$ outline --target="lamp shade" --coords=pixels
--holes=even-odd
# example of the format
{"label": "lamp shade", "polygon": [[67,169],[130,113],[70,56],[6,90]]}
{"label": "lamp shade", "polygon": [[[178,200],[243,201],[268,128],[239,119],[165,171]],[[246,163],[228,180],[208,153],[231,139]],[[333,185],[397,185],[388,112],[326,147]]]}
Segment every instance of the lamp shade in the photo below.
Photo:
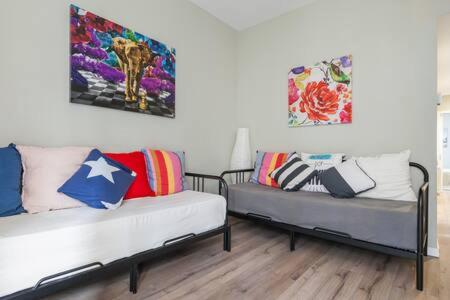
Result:
{"label": "lamp shade", "polygon": [[251,168],[251,154],[250,150],[249,129],[247,128],[238,128],[236,136],[236,140],[231,157],[230,167],[232,170],[241,169],[246,169]]}

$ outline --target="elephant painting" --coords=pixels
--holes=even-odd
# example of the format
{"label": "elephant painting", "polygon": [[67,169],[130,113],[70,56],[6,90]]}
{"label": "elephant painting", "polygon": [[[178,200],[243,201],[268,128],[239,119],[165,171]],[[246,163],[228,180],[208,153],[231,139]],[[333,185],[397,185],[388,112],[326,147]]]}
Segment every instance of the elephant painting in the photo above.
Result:
{"label": "elephant painting", "polygon": [[142,42],[136,42],[120,37],[114,37],[112,48],[118,58],[119,65],[122,71],[125,75],[126,88],[125,93],[125,101],[130,102],[136,102],[139,97],[139,92],[140,84],[144,70],[151,62],[154,58],[152,53],[146,44]]}
{"label": "elephant painting", "polygon": [[104,18],[74,5],[70,6],[70,41],[71,45],[70,66],[70,102],[79,104],[95,106],[164,117],[175,118],[175,84],[176,50],[163,43]]}

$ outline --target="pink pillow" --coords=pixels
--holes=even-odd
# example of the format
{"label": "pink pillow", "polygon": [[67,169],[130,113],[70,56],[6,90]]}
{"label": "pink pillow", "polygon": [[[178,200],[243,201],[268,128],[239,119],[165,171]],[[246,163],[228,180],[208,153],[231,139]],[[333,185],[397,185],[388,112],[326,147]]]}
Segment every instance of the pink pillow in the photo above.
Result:
{"label": "pink pillow", "polygon": [[52,210],[84,206],[84,204],[65,195],[57,192],[58,188],[79,169],[84,160],[92,149],[85,147],[72,147],[48,148],[29,146],[16,146],[21,155],[24,172],[23,175],[23,188],[22,195],[23,207],[30,213],[34,213]]}

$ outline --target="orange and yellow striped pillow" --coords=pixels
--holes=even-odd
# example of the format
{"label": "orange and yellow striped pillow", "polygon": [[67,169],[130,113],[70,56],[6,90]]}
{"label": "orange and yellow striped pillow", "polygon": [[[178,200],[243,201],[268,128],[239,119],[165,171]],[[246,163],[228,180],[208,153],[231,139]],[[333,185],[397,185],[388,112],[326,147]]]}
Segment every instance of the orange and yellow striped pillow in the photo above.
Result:
{"label": "orange and yellow striped pillow", "polygon": [[185,163],[184,152],[176,152],[161,150],[143,149],[142,151],[145,156],[150,187],[154,191],[156,196],[167,195],[180,192],[187,189],[187,182],[185,176]]}
{"label": "orange and yellow striped pillow", "polygon": [[271,172],[279,167],[286,162],[291,153],[284,153],[266,152],[258,151],[255,164],[255,170],[250,178],[250,182],[269,186],[278,188],[279,186],[275,180],[270,177]]}

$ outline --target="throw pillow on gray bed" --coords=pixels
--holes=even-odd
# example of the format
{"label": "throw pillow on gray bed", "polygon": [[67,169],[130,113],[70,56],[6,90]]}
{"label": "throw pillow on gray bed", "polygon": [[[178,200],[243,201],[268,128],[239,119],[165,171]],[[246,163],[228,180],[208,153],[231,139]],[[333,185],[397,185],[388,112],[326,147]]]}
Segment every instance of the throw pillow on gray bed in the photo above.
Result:
{"label": "throw pillow on gray bed", "polygon": [[[302,161],[318,171],[318,175],[330,168],[339,165],[343,160],[344,154],[340,153],[329,153],[313,154],[309,153],[301,152],[301,159]],[[329,193],[328,191],[322,183],[319,176],[315,176],[300,189],[304,191]]]}
{"label": "throw pillow on gray bed", "polygon": [[354,197],[358,194],[374,188],[376,185],[375,181],[365,173],[363,169],[359,166],[355,160],[351,159],[346,161],[319,174],[319,179],[333,197],[342,198],[350,198]]}
{"label": "throw pillow on gray bed", "polygon": [[315,176],[318,174],[318,171],[301,161],[301,160],[297,153],[293,153],[285,163],[278,168],[271,172],[270,176],[274,179],[281,188],[286,191],[297,191],[307,183]]}

